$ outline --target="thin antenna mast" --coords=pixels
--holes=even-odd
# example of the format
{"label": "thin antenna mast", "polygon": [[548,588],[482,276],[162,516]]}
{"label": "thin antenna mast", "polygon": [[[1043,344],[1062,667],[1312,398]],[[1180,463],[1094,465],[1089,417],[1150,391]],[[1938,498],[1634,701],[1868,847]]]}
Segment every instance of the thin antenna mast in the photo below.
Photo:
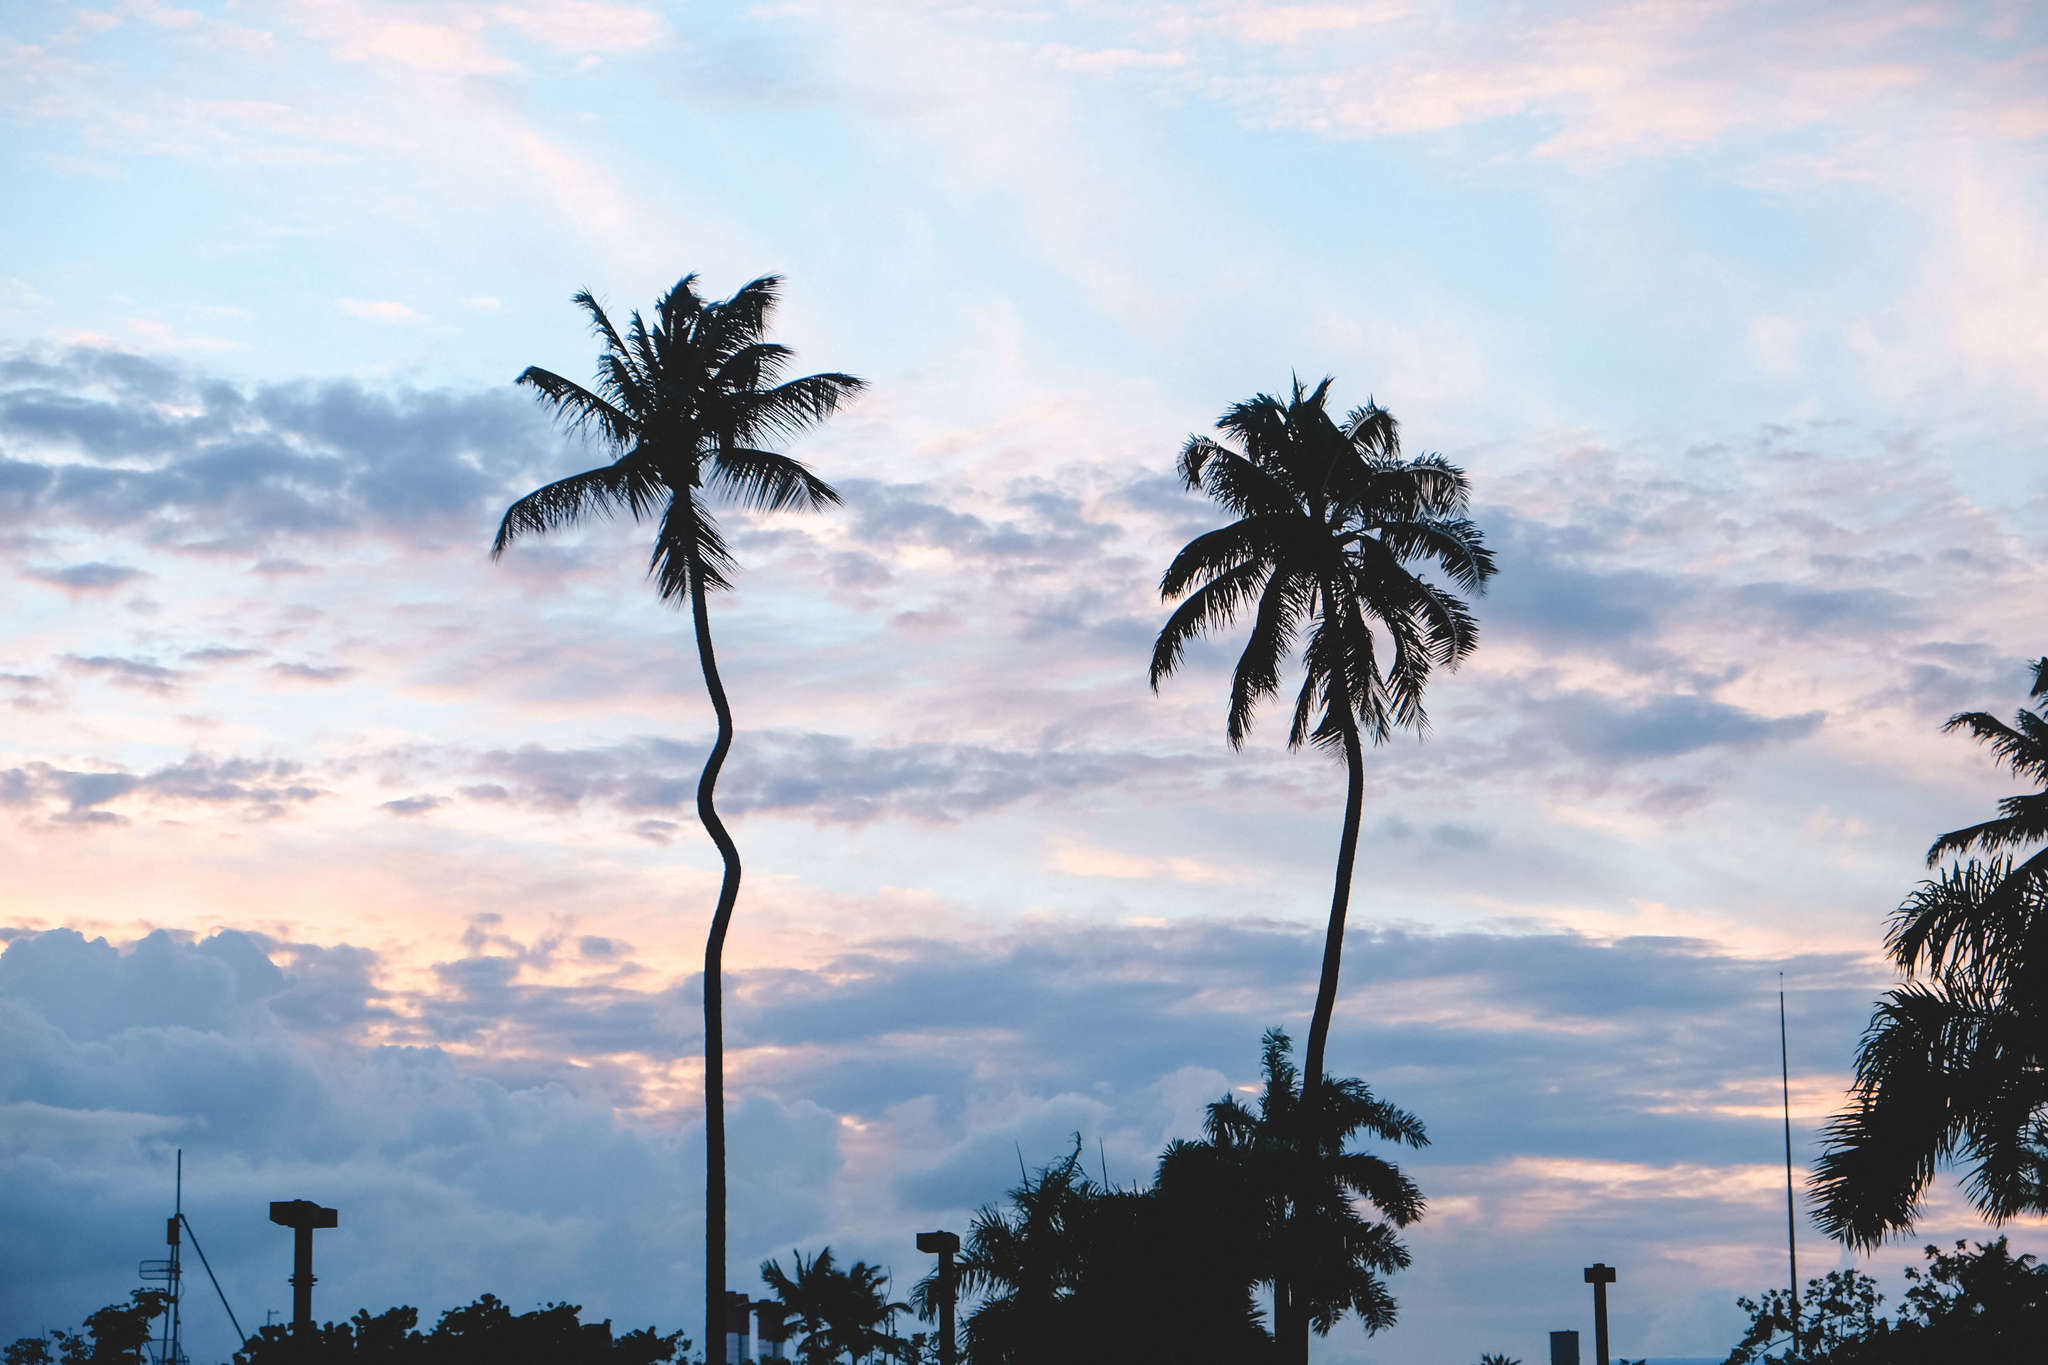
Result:
{"label": "thin antenna mast", "polygon": [[1781,1085],[1783,1104],[1787,1202],[1788,1259],[1790,1279],[1790,1311],[1793,1354],[1798,1354],[1800,1342],[1799,1284],[1796,1259],[1796,1224],[1792,1167],[1792,1154],[1789,1115],[1789,1072],[1783,980],[1781,971],[1779,997],[1781,1045]]}
{"label": "thin antenna mast", "polygon": [[174,1215],[169,1228],[170,1256],[169,1278],[170,1300],[166,1339],[166,1365],[181,1365],[181,1248],[180,1225],[182,1221],[182,1148],[178,1148],[175,1160]]}

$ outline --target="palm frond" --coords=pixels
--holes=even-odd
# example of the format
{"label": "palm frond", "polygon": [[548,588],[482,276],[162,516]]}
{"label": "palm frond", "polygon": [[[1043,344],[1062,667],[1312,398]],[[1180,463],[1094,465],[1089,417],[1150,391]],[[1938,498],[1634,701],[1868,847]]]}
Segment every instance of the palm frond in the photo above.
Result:
{"label": "palm frond", "polygon": [[573,433],[595,427],[603,440],[615,449],[624,449],[636,439],[639,425],[626,411],[573,381],[539,367],[529,367],[517,377],[517,384],[535,389],[541,402],[553,408],[560,423],[566,431]]}
{"label": "palm frond", "polygon": [[[1995,756],[2012,770],[2014,775],[2048,781],[2048,747],[2037,737],[2004,722],[1985,711],[1956,713],[1943,727],[1944,733],[1966,730],[1978,741],[1990,745]],[[2022,711],[2022,725],[2031,717]]]}
{"label": "palm frond", "polygon": [[1223,570],[1181,601],[1168,618],[1155,643],[1149,674],[1152,688],[1157,691],[1162,680],[1171,675],[1181,663],[1186,645],[1193,639],[1231,622],[1247,603],[1256,598],[1270,571],[1268,565],[1254,559]]}
{"label": "palm frond", "polygon": [[779,511],[794,508],[817,510],[840,503],[840,494],[796,459],[782,454],[744,447],[721,448],[710,464],[706,485],[722,492],[746,508],[768,511]]}
{"label": "palm frond", "polygon": [[734,425],[735,436],[752,441],[764,435],[785,438],[800,434],[833,415],[841,405],[864,390],[867,382],[853,375],[831,372],[803,376],[748,395],[739,406],[739,419]]}
{"label": "palm frond", "polygon": [[652,512],[666,492],[649,479],[642,468],[623,461],[560,479],[518,499],[506,511],[492,545],[491,556],[497,559],[515,539],[570,527],[595,515],[610,517],[623,508],[637,519]]}
{"label": "palm frond", "polygon": [[1257,703],[1278,690],[1281,662],[1290,654],[1301,623],[1314,612],[1317,587],[1313,576],[1285,562],[1275,567],[1260,596],[1253,623],[1232,678],[1226,734],[1233,748],[1241,748],[1248,736]]}

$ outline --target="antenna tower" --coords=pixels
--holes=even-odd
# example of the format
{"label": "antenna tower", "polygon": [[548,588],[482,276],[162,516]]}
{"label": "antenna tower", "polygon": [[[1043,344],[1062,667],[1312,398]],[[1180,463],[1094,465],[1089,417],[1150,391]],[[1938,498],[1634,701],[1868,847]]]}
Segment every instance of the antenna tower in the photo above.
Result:
{"label": "antenna tower", "polygon": [[176,1178],[173,1215],[167,1220],[166,1233],[169,1254],[168,1258],[142,1261],[137,1269],[140,1279],[164,1283],[168,1297],[161,1336],[146,1343],[145,1350],[151,1365],[190,1365],[182,1344],[182,1242],[189,1238],[234,1330],[238,1348],[247,1339],[213,1272],[189,1220],[182,1214],[182,1148],[176,1152]]}
{"label": "antenna tower", "polygon": [[1792,1153],[1789,1114],[1789,1069],[1786,1039],[1785,1002],[1781,971],[1779,996],[1781,1046],[1781,1087],[1783,1103],[1787,1206],[1788,1260],[1790,1280],[1790,1312],[1793,1355],[1797,1356],[1800,1346],[1800,1322],[1799,1283],[1796,1260],[1796,1224],[1792,1166]]}

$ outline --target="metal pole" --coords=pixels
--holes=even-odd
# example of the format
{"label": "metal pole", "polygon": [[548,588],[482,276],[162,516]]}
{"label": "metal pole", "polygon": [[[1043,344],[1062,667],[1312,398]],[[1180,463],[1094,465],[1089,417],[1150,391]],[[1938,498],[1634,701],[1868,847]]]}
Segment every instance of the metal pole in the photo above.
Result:
{"label": "metal pole", "polygon": [[1779,996],[1781,1043],[1781,1084],[1783,1103],[1787,1204],[1788,1257],[1790,1281],[1790,1304],[1792,1352],[1797,1357],[1800,1347],[1800,1322],[1799,1281],[1796,1262],[1796,1227],[1789,1114],[1789,1068],[1786,1035],[1785,1003],[1781,971]]}

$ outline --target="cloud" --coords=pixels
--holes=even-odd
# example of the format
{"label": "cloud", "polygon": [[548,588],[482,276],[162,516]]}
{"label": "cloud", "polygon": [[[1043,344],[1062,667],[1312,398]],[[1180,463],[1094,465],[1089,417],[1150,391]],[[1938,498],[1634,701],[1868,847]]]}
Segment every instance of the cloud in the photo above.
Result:
{"label": "cloud", "polygon": [[1709,748],[1745,749],[1801,739],[1817,731],[1826,713],[1817,711],[1767,718],[1706,697],[1679,695],[1660,697],[1638,704],[1617,703],[1585,694],[1564,694],[1542,705],[1541,721],[1571,752],[1600,761],[1628,763],[1667,759]]}
{"label": "cloud", "polygon": [[305,780],[299,765],[285,760],[215,759],[196,754],[172,764],[141,772],[107,768],[93,770],[69,769],[38,761],[0,771],[0,806],[45,808],[54,803],[62,806],[52,817],[61,821],[115,823],[126,818],[120,813],[103,809],[115,801],[134,796],[152,805],[214,805],[236,808],[244,818],[270,818],[283,814],[289,806],[310,803],[324,792]]}
{"label": "cloud", "polygon": [[179,682],[182,676],[178,671],[162,666],[151,660],[103,655],[81,656],[74,655],[66,657],[70,667],[80,671],[100,675],[117,685],[157,692],[170,692]]}
{"label": "cloud", "polygon": [[323,684],[342,681],[352,676],[356,670],[346,665],[315,665],[303,662],[280,662],[272,665],[270,671],[276,676],[287,681]]}
{"label": "cloud", "polygon": [[[843,735],[756,730],[744,736],[720,783],[719,802],[725,811],[800,814],[819,821],[859,825],[888,817],[952,823],[1054,790],[1066,791],[1144,780],[1170,766],[1148,755],[1084,749],[1025,751],[975,745],[932,743],[873,746]],[[491,779],[487,800],[511,799],[541,810],[564,810],[600,803],[628,813],[680,810],[692,802],[707,746],[648,737],[604,748],[554,749],[533,745],[469,755],[443,753],[437,762]]]}
{"label": "cloud", "polygon": [[381,808],[399,816],[410,816],[423,814],[439,807],[445,803],[442,798],[429,794],[419,794],[414,796],[383,802]]}
{"label": "cloud", "polygon": [[[195,518],[206,526],[205,539],[262,545],[277,537],[397,529],[414,532],[459,520],[471,531],[500,509],[526,466],[560,462],[544,420],[511,393],[375,392],[349,382],[234,387],[168,364],[103,348],[77,348],[65,352],[0,358],[0,510],[25,522],[137,533],[175,545],[191,539]],[[270,575],[304,572],[307,566],[287,556],[268,555],[258,569]]]}
{"label": "cloud", "polygon": [[341,311],[349,316],[382,323],[416,325],[429,321],[426,317],[404,303],[388,300],[362,300],[350,298],[342,298],[337,301]]}
{"label": "cloud", "polygon": [[88,562],[65,566],[30,567],[24,570],[24,577],[78,591],[102,591],[120,587],[147,574],[135,567],[99,562]]}

